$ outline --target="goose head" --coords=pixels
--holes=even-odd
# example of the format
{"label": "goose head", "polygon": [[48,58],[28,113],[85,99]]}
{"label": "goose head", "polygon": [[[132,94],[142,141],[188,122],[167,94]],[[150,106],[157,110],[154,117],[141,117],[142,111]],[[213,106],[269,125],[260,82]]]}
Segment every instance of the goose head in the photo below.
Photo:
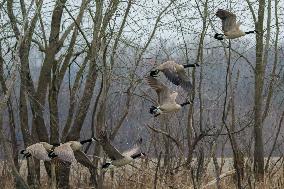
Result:
{"label": "goose head", "polygon": [[58,156],[59,155],[57,155],[52,151],[48,153],[48,157],[52,159],[53,159]]}
{"label": "goose head", "polygon": [[112,170],[117,166],[115,166],[110,162],[106,162],[106,163],[102,165],[102,170],[106,171],[110,169],[111,170]]}
{"label": "goose head", "polygon": [[21,150],[20,153],[21,154],[23,154],[23,157],[26,158],[30,157],[32,155],[24,149],[25,150]]}
{"label": "goose head", "polygon": [[102,169],[106,169],[110,167],[111,165],[111,163],[110,162],[106,162],[106,163],[102,165]]}
{"label": "goose head", "polygon": [[157,77],[157,76],[159,72],[158,68],[157,70],[154,70],[150,72],[150,76],[153,77]]}

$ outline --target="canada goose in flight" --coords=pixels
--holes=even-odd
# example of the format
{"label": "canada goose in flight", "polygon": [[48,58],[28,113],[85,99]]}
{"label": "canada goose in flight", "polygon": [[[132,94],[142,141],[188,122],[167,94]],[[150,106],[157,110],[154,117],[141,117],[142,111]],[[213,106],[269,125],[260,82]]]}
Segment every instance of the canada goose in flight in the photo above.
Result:
{"label": "canada goose in flight", "polygon": [[76,162],[76,159],[74,155],[74,151],[80,151],[83,145],[84,144],[88,142],[92,142],[96,140],[93,138],[91,138],[86,140],[80,141],[69,141],[65,143],[64,143],[57,147],[52,151],[48,153],[48,156],[52,158],[56,157],[64,161],[71,162],[69,163]]}
{"label": "canada goose in flight", "polygon": [[200,65],[198,64],[190,64],[182,65],[178,64],[173,61],[167,61],[154,68],[156,69],[150,72],[150,76],[154,77],[158,76],[157,75],[160,71],[164,73],[164,74],[167,78],[170,81],[174,84],[182,87],[184,90],[189,91],[192,89],[192,85],[188,76],[187,76],[184,68],[192,67],[196,67]]}
{"label": "canada goose in flight", "polygon": [[161,82],[154,78],[150,76],[147,76],[146,79],[147,82],[150,87],[155,90],[158,96],[158,100],[159,106],[155,107],[156,106],[152,106],[150,109],[150,113],[153,114],[154,114],[155,117],[161,114],[169,113],[172,112],[176,112],[178,111],[184,106],[193,102],[191,101],[187,101],[181,104],[177,104],[176,102],[176,98],[178,94],[177,92],[173,91],[172,91],[165,85]]}
{"label": "canada goose in flight", "polygon": [[236,19],[236,15],[226,10],[220,9],[218,9],[217,13],[216,11],[216,16],[220,18],[222,21],[222,29],[224,33],[225,34],[220,34],[216,33],[214,37],[215,39],[222,40],[225,38],[228,39],[233,39],[241,37],[247,34],[256,33],[258,32],[256,30],[252,31],[249,31],[245,32],[239,29],[239,28],[241,24],[239,21],[237,24]]}
{"label": "canada goose in flight", "polygon": [[120,167],[128,164],[132,162],[136,159],[139,158],[143,158],[147,155],[144,154],[146,153],[140,152],[140,146],[142,142],[142,138],[140,138],[134,146],[128,150],[122,153],[117,150],[111,143],[105,131],[101,131],[98,140],[98,142],[101,144],[103,149],[108,156],[111,160],[110,162],[107,162],[103,165],[102,166],[103,169],[115,167]]}
{"label": "canada goose in flight", "polygon": [[40,143],[36,143],[29,146],[26,149],[22,150],[21,150],[20,154],[23,154],[25,158],[31,157],[32,156],[40,160],[46,161],[50,161],[52,159],[50,158],[56,157],[53,155],[49,156],[48,153],[53,151],[53,149],[58,145],[56,144],[52,145],[46,142],[38,142]]}

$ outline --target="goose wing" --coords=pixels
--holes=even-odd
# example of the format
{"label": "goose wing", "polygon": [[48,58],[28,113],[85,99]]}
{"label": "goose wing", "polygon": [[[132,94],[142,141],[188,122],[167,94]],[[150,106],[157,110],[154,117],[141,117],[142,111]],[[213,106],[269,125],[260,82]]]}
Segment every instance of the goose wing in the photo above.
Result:
{"label": "goose wing", "polygon": [[135,146],[131,148],[132,149],[126,150],[124,153],[123,151],[123,155],[129,157],[139,152],[140,148],[140,146]]}
{"label": "goose wing", "polygon": [[85,167],[93,169],[96,169],[96,167],[92,162],[87,156],[85,153],[79,150],[75,151],[74,152],[75,157],[78,161],[78,162],[85,166]]}
{"label": "goose wing", "polygon": [[133,147],[123,152],[123,155],[129,157],[133,155],[138,153],[141,147],[142,139],[141,137],[134,145]]}
{"label": "goose wing", "polygon": [[218,9],[217,13],[216,11],[216,16],[220,18],[222,21],[222,30],[225,32],[227,32],[235,29],[236,25],[236,15],[226,10],[220,9]]}
{"label": "goose wing", "polygon": [[191,82],[189,78],[186,74],[185,70],[180,70],[179,72],[178,70],[179,84],[185,91],[189,91],[192,90],[193,87]]}
{"label": "goose wing", "polygon": [[185,70],[184,69],[178,70],[176,69],[176,65],[179,65],[173,61],[169,61],[167,62],[166,62],[161,65],[163,69],[161,70],[169,81],[178,86],[181,86],[184,90],[188,91],[192,89],[192,85],[189,78],[186,74]]}
{"label": "goose wing", "polygon": [[111,143],[108,137],[106,132],[105,131],[101,131],[103,132],[100,132],[99,139],[100,144],[102,145],[103,149],[109,157],[110,159],[115,160],[124,158],[124,157]]}
{"label": "goose wing", "polygon": [[42,144],[38,143],[37,143],[35,144],[34,144],[26,148],[26,151],[30,153],[31,155],[37,159],[45,161],[49,161],[51,160],[48,156],[48,154],[46,150]]}
{"label": "goose wing", "polygon": [[180,85],[181,82],[178,74],[175,68],[175,67],[171,68],[167,68],[163,70],[162,71],[168,80],[172,82],[172,83],[176,85]]}
{"label": "goose wing", "polygon": [[176,69],[175,66],[176,64],[178,64],[173,61],[167,61],[163,63],[159,66],[158,67],[159,70],[163,72],[163,73],[169,81],[170,81],[176,85],[179,85],[180,84],[180,80]]}
{"label": "goose wing", "polygon": [[65,143],[55,148],[53,152],[54,152],[55,156],[56,154],[58,158],[64,161],[66,161],[72,163],[72,162],[76,162],[76,157],[75,159],[74,153],[71,147],[71,143]]}
{"label": "goose wing", "polygon": [[147,76],[146,79],[147,82],[150,87],[155,90],[157,94],[159,99],[158,100],[159,104],[161,105],[166,103],[175,101],[175,99],[171,98],[172,91],[170,91],[168,87],[161,82],[154,78],[150,76]]}

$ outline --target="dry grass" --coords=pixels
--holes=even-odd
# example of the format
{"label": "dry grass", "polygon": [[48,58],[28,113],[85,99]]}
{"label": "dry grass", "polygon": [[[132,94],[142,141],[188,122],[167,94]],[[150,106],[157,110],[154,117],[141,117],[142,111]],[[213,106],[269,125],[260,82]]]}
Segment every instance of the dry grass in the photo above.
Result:
{"label": "dry grass", "polygon": [[[111,171],[110,170],[106,172],[104,182],[104,188],[109,189],[143,189],[154,188],[156,169],[155,165],[148,162],[141,162],[135,166],[127,166]],[[164,188],[189,189],[193,188],[191,173],[188,169],[181,169],[171,174],[165,174],[165,170],[161,169],[157,172],[156,181],[156,188],[160,189]],[[87,169],[79,164],[76,164],[71,166],[70,182],[70,186],[75,189],[82,188],[93,188],[88,185],[90,175]],[[264,183],[257,185],[254,184],[252,179],[250,179],[252,188],[284,188],[284,172],[282,166],[272,175],[266,175]],[[220,185],[224,189],[228,189],[235,188],[233,176],[235,174],[229,171],[232,170],[231,158],[225,161],[227,161],[222,172]],[[1,188],[9,189],[15,187],[13,179],[9,170],[4,161],[0,166],[1,175],[0,173],[0,180]],[[203,177],[201,188],[211,189],[216,188],[213,167],[210,163]],[[41,177],[40,180],[42,189],[48,189],[50,185],[48,179],[46,172],[42,163]],[[20,174],[25,178],[27,174],[26,161],[21,162]],[[248,182],[249,178],[247,175],[244,179],[245,188],[250,188]]]}

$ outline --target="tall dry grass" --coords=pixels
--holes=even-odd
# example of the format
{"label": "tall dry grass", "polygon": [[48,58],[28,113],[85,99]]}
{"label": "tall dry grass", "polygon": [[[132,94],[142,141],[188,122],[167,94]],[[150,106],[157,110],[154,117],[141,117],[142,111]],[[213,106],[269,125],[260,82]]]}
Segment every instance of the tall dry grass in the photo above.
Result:
{"label": "tall dry grass", "polygon": [[[166,169],[161,167],[158,170],[154,162],[142,161],[134,165],[129,165],[124,167],[106,171],[103,184],[103,188],[108,189],[154,189],[152,188],[161,189],[167,188],[174,189],[189,189],[193,188],[192,177],[192,172],[184,167],[166,173]],[[277,188],[282,189],[284,188],[284,171],[282,165],[275,168],[272,172],[266,173],[264,183],[255,183],[251,170],[247,169],[243,181],[244,188],[248,188],[273,189]],[[71,166],[70,183],[70,188],[74,189],[85,188],[94,188],[89,185],[89,180],[90,174],[86,168],[79,164],[75,164]],[[220,176],[220,185],[222,189],[227,189],[236,188],[234,181],[234,171],[231,164],[231,159],[228,157],[227,163]],[[3,160],[0,166],[1,175],[0,173],[0,188],[10,189],[15,188],[15,183],[9,168]],[[213,189],[217,188],[216,185],[216,181],[212,164],[210,163],[205,170],[202,180],[200,188]],[[41,185],[40,188],[45,189],[49,189],[50,185],[49,180],[44,167],[42,163],[41,177],[40,180]],[[26,161],[21,162],[20,174],[25,178],[27,177]]]}

